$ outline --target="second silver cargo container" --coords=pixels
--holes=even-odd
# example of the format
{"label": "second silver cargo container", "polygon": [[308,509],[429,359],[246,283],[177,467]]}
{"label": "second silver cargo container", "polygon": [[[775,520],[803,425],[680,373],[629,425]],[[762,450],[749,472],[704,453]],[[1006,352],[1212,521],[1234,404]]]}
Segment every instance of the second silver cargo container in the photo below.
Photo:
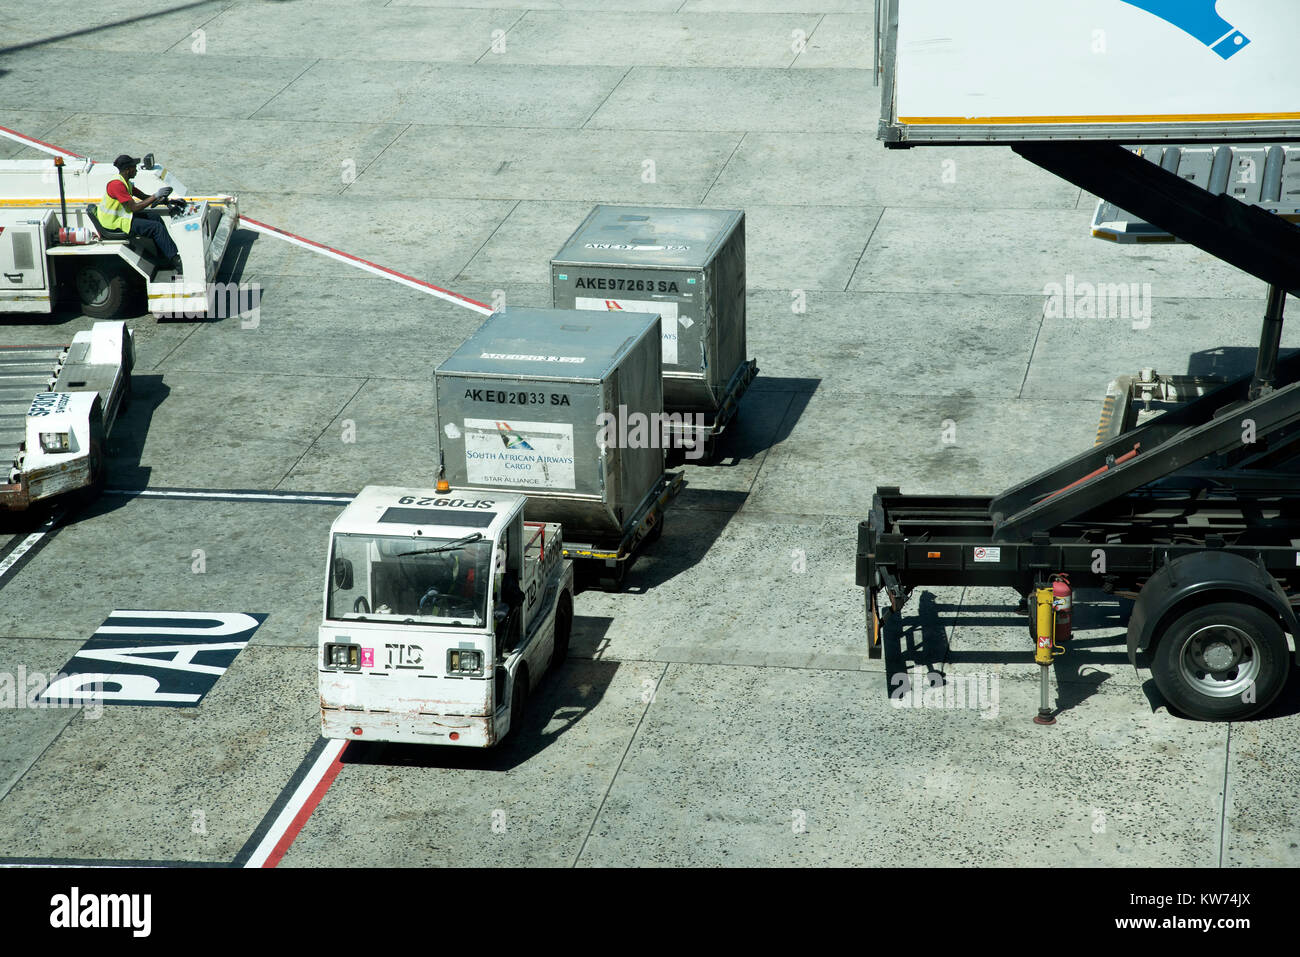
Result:
{"label": "second silver cargo container", "polygon": [[597,205],[551,261],[553,305],[559,308],[658,312],[662,318],[662,346],[665,408],[674,411],[718,412],[746,364],[745,269],[744,211]]}
{"label": "second silver cargo container", "polygon": [[599,544],[616,548],[654,503],[663,483],[665,457],[661,442],[642,432],[646,441],[627,441],[632,426],[662,412],[659,315],[630,312],[613,317],[572,310],[511,308],[493,314],[435,372],[439,441],[447,477],[454,489],[505,490],[529,495],[528,519],[561,522],[566,542]]}

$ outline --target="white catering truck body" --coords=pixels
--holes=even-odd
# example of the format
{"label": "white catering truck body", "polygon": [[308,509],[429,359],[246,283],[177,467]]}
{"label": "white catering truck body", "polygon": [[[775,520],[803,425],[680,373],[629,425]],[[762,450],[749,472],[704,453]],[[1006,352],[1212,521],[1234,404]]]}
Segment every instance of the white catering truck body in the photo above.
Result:
{"label": "white catering truck body", "polygon": [[573,567],[564,557],[559,524],[524,522],[525,499],[522,495],[369,486],[333,522],[318,656],[322,735],[328,738],[488,747],[500,741],[518,721],[528,694],[550,666],[565,659],[573,614]]}

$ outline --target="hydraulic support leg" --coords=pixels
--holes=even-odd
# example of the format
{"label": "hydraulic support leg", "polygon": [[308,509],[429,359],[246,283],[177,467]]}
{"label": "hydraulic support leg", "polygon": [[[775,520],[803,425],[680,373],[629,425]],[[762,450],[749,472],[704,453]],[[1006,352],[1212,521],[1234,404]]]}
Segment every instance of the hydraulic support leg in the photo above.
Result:
{"label": "hydraulic support leg", "polygon": [[1277,373],[1277,363],[1283,326],[1286,291],[1277,285],[1270,285],[1254,376],[1249,391],[1249,399],[1253,401],[1273,391],[1276,385]]}

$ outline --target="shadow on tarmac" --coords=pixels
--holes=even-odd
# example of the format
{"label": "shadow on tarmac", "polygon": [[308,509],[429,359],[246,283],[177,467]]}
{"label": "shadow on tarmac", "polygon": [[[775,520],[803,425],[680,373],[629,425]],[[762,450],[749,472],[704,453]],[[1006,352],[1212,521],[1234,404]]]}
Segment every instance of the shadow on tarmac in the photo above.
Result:
{"label": "shadow on tarmac", "polygon": [[[1187,374],[1193,376],[1220,376],[1230,380],[1251,374],[1255,368],[1258,349],[1253,347],[1225,346],[1196,351],[1189,355]],[[1295,356],[1300,350],[1293,348],[1281,348],[1279,352],[1279,361]],[[1171,374],[1178,374],[1176,370],[1171,370]]]}
{"label": "shadow on tarmac", "polygon": [[[1297,667],[1293,653],[1286,682],[1278,698],[1262,711],[1252,717],[1231,722],[1235,724],[1261,722],[1300,714],[1300,667]],[[1143,682],[1141,690],[1146,697],[1153,713],[1163,707],[1173,714],[1185,720],[1198,720],[1189,717],[1167,701],[1160,692],[1153,678]],[[1144,653],[1139,653],[1138,662],[1140,666],[1149,667]]]}
{"label": "shadow on tarmac", "polygon": [[[893,691],[910,678],[909,672],[919,666],[925,670],[929,680],[941,686],[948,680],[945,670],[947,664],[1032,664],[1034,651],[1026,613],[1016,607],[1009,594],[1007,605],[960,605],[961,619],[954,617],[959,610],[957,605],[938,602],[932,592],[924,591],[918,597],[915,613],[891,616],[882,627],[882,645],[887,691]],[[1128,663],[1122,636],[1076,637],[1069,640],[1066,653],[1054,661],[1055,716],[1070,710],[1096,693],[1111,675],[1089,667]],[[1078,590],[1072,627],[1080,631],[1126,626],[1133,602],[1090,589]],[[1001,627],[1022,631],[1025,641],[1019,651],[954,650],[948,640],[948,627],[959,623],[963,626]]]}
{"label": "shadow on tarmac", "polygon": [[[164,383],[162,374],[132,374],[132,396],[129,404],[120,416],[107,445],[107,472],[106,487],[113,489],[144,489],[148,487],[152,468],[140,465],[144,445],[154,414],[170,393],[170,388]],[[94,514],[108,513],[130,502],[130,496],[106,494],[90,507]]]}
{"label": "shadow on tarmac", "polygon": [[[589,714],[603,698],[621,664],[617,662],[571,657],[557,669],[550,669],[528,699],[523,724],[511,730],[505,741],[491,748],[464,748],[448,746],[383,742],[350,741],[342,756],[342,763],[396,767],[441,768],[505,772],[542,753]],[[596,627],[603,635],[612,619],[586,619],[575,616],[573,650],[577,650],[580,623],[584,634]],[[590,644],[590,636],[583,638],[583,644]]]}
{"label": "shadow on tarmac", "polygon": [[[964,627],[975,625],[1024,629],[1025,641],[1022,651],[962,651],[952,649],[948,641],[948,627],[957,623],[955,604],[940,604],[929,591],[920,594],[915,613],[891,616],[881,630],[887,694],[913,677],[909,670],[924,667],[928,680],[941,687],[948,681],[943,666],[954,663],[995,664],[1023,664],[1032,662],[1033,651],[1027,615],[1013,605],[962,605],[960,623]],[[1128,657],[1124,634],[1078,638],[1077,633],[1069,640],[1066,653],[1054,660],[1054,717],[1068,712],[1096,693],[1112,675],[1092,668],[1101,665],[1127,665]],[[1083,631],[1126,628],[1134,602],[1092,589],[1079,589],[1074,607],[1073,628]],[[1245,721],[1264,721],[1300,714],[1300,671],[1293,654],[1288,678],[1281,694],[1268,708]],[[1146,679],[1141,687],[1153,713],[1163,707],[1180,718],[1193,721],[1163,698],[1153,679]],[[1138,668],[1151,667],[1145,652],[1137,653]]]}
{"label": "shadow on tarmac", "polygon": [[[28,42],[0,48],[0,55],[9,54],[35,48],[65,40],[92,34],[108,29],[143,22],[170,14],[200,7],[212,7],[214,14],[220,11],[215,0],[193,0],[195,1],[166,9],[100,24]],[[0,71],[1,76],[6,71]],[[278,3],[286,0],[277,0]]]}
{"label": "shadow on tarmac", "polygon": [[[763,377],[761,389],[747,391],[731,427],[721,436],[717,459],[710,465],[696,465],[679,457],[671,467],[690,466],[682,489],[664,513],[662,538],[657,542],[642,546],[628,572],[622,591],[639,595],[693,569],[702,560],[748,498],[749,490],[715,489],[691,485],[691,475],[727,469],[759,457],[788,438],[822,380],[814,378]],[[579,593],[598,586],[598,566],[580,563],[577,585]],[[759,415],[759,394],[768,399],[773,395],[790,395],[776,415]]]}

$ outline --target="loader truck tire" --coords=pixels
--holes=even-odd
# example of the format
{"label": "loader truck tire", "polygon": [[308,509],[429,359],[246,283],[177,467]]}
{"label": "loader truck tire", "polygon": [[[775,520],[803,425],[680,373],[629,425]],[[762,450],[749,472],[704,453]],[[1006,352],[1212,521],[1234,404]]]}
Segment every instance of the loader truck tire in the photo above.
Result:
{"label": "loader truck tire", "polygon": [[511,693],[510,722],[507,738],[517,739],[520,735],[527,704],[529,679],[526,667],[521,665],[516,672]]}
{"label": "loader truck tire", "polygon": [[608,567],[599,569],[598,578],[599,584],[602,590],[607,593],[617,593],[622,591],[626,580],[627,566],[632,559],[627,559],[616,562],[612,568]]}
{"label": "loader truck tire", "polygon": [[573,617],[572,602],[567,592],[560,595],[556,613],[553,649],[550,666],[552,671],[562,665],[567,660]]}
{"label": "loader truck tire", "polygon": [[1240,720],[1261,712],[1277,698],[1283,688],[1290,666],[1290,653],[1283,628],[1273,616],[1253,605],[1235,602],[1223,602],[1191,608],[1163,629],[1152,656],[1152,671],[1157,687],[1171,705],[1189,717],[1200,720]]}
{"label": "loader truck tire", "polygon": [[88,257],[80,266],[75,277],[75,287],[82,311],[85,315],[98,319],[111,319],[119,317],[130,291],[129,277],[120,261],[104,257]]}

